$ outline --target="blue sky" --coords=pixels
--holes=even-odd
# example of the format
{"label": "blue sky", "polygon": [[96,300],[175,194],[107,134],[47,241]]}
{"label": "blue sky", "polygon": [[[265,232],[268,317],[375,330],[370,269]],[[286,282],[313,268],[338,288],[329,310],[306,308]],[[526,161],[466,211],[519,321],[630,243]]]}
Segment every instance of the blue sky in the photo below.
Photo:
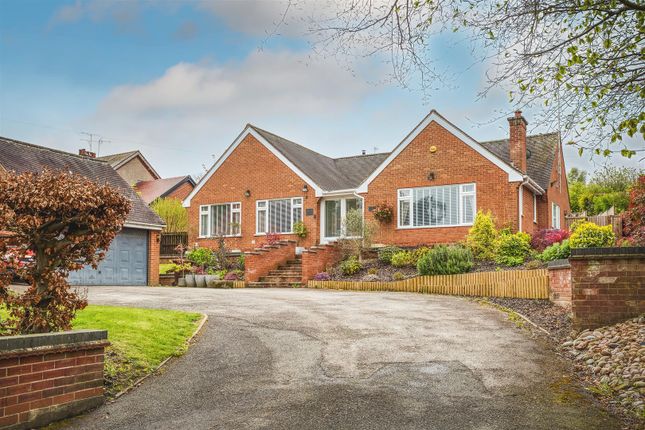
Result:
{"label": "blue sky", "polygon": [[[285,5],[279,1],[139,1],[75,0],[69,1],[5,0],[0,3],[0,135],[73,152],[87,145],[81,132],[95,133],[106,139],[100,150],[104,154],[140,149],[163,176],[198,174],[222,153],[248,121],[332,157],[392,149],[432,107],[480,141],[507,136],[506,114],[513,110],[502,90],[480,101],[476,96],[484,84],[485,65],[474,65],[467,46],[460,45],[456,36],[440,38],[435,44],[441,67],[448,70],[449,81],[427,97],[383,81],[388,67],[375,57],[350,64],[341,59],[316,54],[310,47],[305,29],[297,19],[284,25],[273,35]],[[588,162],[567,150],[567,164],[592,169]],[[293,16],[307,12],[295,9]],[[530,124],[532,112],[525,112]]]}

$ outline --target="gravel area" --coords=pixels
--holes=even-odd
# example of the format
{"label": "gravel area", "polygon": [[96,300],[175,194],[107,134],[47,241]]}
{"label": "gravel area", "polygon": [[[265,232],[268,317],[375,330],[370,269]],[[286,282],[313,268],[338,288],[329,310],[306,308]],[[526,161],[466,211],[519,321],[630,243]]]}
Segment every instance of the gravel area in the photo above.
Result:
{"label": "gravel area", "polygon": [[568,340],[561,345],[566,355],[573,360],[575,369],[591,391],[595,394],[613,411],[627,420],[627,428],[645,428],[645,317],[641,316],[625,322],[593,330],[585,330],[574,339]]}
{"label": "gravel area", "polygon": [[[403,279],[410,278],[418,275],[416,268],[411,266],[401,267],[394,267],[388,264],[382,262],[377,259],[364,260],[362,269],[354,275],[347,276],[342,274],[338,264],[330,273],[332,279],[348,281],[352,280],[357,281],[364,280],[377,281],[391,281],[395,280],[395,274],[400,273],[403,277]],[[374,275],[379,278],[373,278]],[[376,271],[376,273],[369,273]]]}
{"label": "gravel area", "polygon": [[548,300],[520,299],[510,298],[488,298],[488,301],[512,310],[524,316],[542,328],[549,332],[555,342],[559,344],[563,342],[572,334],[571,315],[569,309],[556,305]]}

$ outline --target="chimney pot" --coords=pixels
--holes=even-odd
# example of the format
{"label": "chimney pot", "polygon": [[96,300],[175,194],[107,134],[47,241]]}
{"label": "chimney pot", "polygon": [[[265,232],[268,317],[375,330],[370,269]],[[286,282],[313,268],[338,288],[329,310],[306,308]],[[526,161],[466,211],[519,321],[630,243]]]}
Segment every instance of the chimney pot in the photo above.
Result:
{"label": "chimney pot", "polygon": [[366,155],[366,150],[363,149],[362,151],[362,155]]}
{"label": "chimney pot", "polygon": [[85,156],[91,158],[96,158],[96,153],[89,151],[85,149],[79,149],[79,155],[81,156]]}

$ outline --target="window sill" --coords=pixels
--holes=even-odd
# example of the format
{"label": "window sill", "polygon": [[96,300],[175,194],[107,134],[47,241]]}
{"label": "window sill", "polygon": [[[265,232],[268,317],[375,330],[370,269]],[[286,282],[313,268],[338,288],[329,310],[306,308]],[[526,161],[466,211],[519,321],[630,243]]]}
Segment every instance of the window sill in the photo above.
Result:
{"label": "window sill", "polygon": [[230,238],[240,238],[243,236],[240,234],[238,235],[234,235],[216,236],[198,236],[197,240],[198,239],[215,239],[219,237]]}
{"label": "window sill", "polygon": [[445,228],[471,227],[474,225],[471,223],[469,224],[448,225],[436,226],[399,226],[395,229],[398,230],[407,230],[424,229]]}
{"label": "window sill", "polygon": [[[264,233],[257,233],[253,236],[256,237],[264,237],[268,234]],[[295,235],[295,233],[274,233],[279,236],[284,235]]]}

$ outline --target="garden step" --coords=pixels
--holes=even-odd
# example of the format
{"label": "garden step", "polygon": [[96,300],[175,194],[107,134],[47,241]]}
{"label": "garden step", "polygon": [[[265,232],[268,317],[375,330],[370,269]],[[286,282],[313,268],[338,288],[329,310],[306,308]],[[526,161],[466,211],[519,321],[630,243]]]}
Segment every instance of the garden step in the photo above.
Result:
{"label": "garden step", "polygon": [[268,276],[301,276],[303,271],[286,270],[273,270],[268,273]]}
{"label": "garden step", "polygon": [[260,278],[260,282],[286,283],[299,283],[302,279],[302,277],[297,275],[295,276],[288,276],[272,275],[268,275],[270,276],[265,276]]}
{"label": "garden step", "polygon": [[292,288],[296,283],[298,286],[302,285],[298,282],[290,283],[283,282],[279,283],[273,282],[263,282],[260,281],[256,282],[247,282],[247,288]]}

